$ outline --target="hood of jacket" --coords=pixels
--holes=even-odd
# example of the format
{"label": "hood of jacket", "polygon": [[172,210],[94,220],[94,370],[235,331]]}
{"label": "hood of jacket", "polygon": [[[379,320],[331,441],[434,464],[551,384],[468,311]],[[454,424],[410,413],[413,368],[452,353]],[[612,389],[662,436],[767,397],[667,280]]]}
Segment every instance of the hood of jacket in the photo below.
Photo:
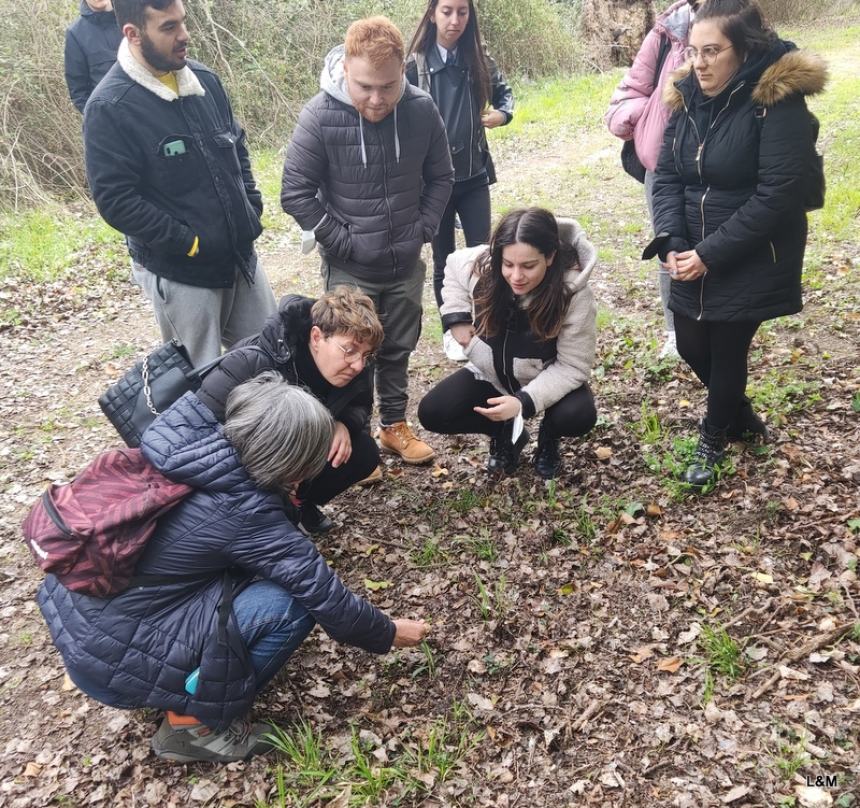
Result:
{"label": "hood of jacket", "polygon": [[127,39],[123,37],[118,50],[117,61],[124,72],[135,82],[165,101],[174,101],[180,97],[205,95],[205,89],[190,67],[186,64],[181,70],[175,71],[178,89],[178,94],[164,84],[144,67],[131,53]]}
{"label": "hood of jacket", "polygon": [[172,481],[184,483],[194,488],[220,492],[235,491],[254,487],[235,449],[225,436],[222,427],[213,413],[193,393],[188,392],[156,419],[144,433],[141,440],[141,450],[147,461]]}
{"label": "hood of jacket", "polygon": [[658,16],[654,25],[654,30],[666,36],[673,41],[686,44],[692,20],[695,16],[688,0],[678,0],[665,11]]}
{"label": "hood of jacket", "polygon": [[570,218],[557,218],[560,242],[572,246],[576,251],[580,266],[580,270],[568,272],[567,285],[575,292],[584,288],[588,283],[597,261],[597,251],[593,244],[589,241],[577,220]]}
{"label": "hood of jacket", "polygon": [[[828,68],[826,62],[818,55],[799,50],[793,43],[779,40],[772,49],[753,62],[744,63],[729,85],[721,94],[729,92],[743,81],[754,85],[750,96],[757,105],[771,107],[794,94],[813,95],[822,92],[828,80]],[[683,108],[685,99],[689,100],[699,87],[689,63],[672,74],[664,89],[664,101],[674,112]]]}
{"label": "hood of jacket", "polygon": [[300,344],[307,344],[312,323],[311,311],[315,299],[293,294],[284,296],[279,303],[277,315],[269,317],[261,330],[258,344],[268,352],[278,364],[291,364],[298,353]]}
{"label": "hood of jacket", "polygon": [[79,10],[80,16],[88,18],[92,21],[102,25],[112,24],[116,26],[116,19],[114,10],[106,11],[95,11],[87,4],[85,0],[80,0]]}
{"label": "hood of jacket", "polygon": [[[325,58],[320,77],[320,88],[329,95],[342,103],[355,109],[355,106],[348,92],[346,75],[344,70],[345,50],[343,44],[333,47]],[[393,111],[394,121],[394,137],[396,162],[400,162],[400,144],[398,132],[397,119],[398,106],[406,89],[407,81],[404,74],[401,78],[401,84],[398,99]],[[356,110],[359,121],[359,125],[362,161],[363,165],[367,166],[367,157],[364,136],[364,117]]]}

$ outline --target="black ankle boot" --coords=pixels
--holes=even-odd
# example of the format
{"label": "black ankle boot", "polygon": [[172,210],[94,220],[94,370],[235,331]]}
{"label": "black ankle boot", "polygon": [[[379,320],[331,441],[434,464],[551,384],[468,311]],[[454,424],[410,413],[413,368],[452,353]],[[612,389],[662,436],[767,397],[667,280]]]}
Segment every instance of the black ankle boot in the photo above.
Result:
{"label": "black ankle boot", "polygon": [[326,533],[332,529],[334,525],[333,521],[313,503],[306,502],[301,505],[301,524],[308,533],[316,535]]}
{"label": "black ankle boot", "polygon": [[759,439],[763,442],[767,441],[769,437],[767,427],[760,417],[753,411],[750,400],[744,396],[743,402],[736,416],[727,428],[727,439],[734,441],[755,441]]}
{"label": "black ankle boot", "polygon": [[712,482],[716,474],[715,466],[723,460],[725,453],[727,428],[719,429],[711,426],[705,418],[700,423],[699,441],[695,454],[694,462],[687,468],[683,476],[684,482],[693,487],[702,488]]}
{"label": "black ankle boot", "polygon": [[538,443],[534,458],[534,468],[540,477],[547,480],[554,479],[557,475],[561,467],[561,459],[559,449],[559,438],[549,436],[548,431],[542,422],[540,429]]}
{"label": "black ankle boot", "polygon": [[490,443],[489,455],[487,463],[487,472],[491,474],[512,474],[516,471],[522,449],[529,439],[528,432],[524,429],[515,443],[511,439],[511,427],[506,424],[501,434],[491,438]]}

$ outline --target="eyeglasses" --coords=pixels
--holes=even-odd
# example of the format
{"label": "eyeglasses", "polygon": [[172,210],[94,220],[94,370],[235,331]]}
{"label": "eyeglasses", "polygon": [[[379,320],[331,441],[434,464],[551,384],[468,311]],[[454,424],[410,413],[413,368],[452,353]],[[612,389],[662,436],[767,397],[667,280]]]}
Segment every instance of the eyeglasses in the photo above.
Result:
{"label": "eyeglasses", "polygon": [[354,347],[350,346],[345,346],[335,341],[335,344],[343,353],[345,361],[350,365],[360,359],[364,365],[375,360],[377,354],[373,351],[362,353]]}
{"label": "eyeglasses", "polygon": [[713,63],[722,52],[726,50],[732,49],[732,45],[721,48],[715,45],[707,45],[700,51],[694,47],[690,46],[684,50],[684,56],[686,60],[695,63],[700,55],[705,65],[709,65]]}

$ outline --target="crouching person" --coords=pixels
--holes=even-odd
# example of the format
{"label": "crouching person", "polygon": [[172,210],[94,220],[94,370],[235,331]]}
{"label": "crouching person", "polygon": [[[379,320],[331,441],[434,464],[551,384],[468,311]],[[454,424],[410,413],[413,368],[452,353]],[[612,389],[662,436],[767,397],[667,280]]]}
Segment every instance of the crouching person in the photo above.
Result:
{"label": "crouching person", "polygon": [[297,494],[301,524],[309,533],[324,533],[331,529],[333,521],[319,508],[352,485],[367,478],[379,465],[379,450],[367,430],[373,403],[371,361],[383,340],[383,330],[371,299],[354,287],[339,285],[315,300],[297,295],[287,295],[280,301],[278,313],[269,318],[260,334],[247,339],[227,354],[215,368],[207,374],[197,395],[222,422],[228,394],[237,385],[266,370],[277,370],[288,382],[305,388],[324,404],[334,419],[334,432],[324,468],[298,487]]}
{"label": "crouching person", "polygon": [[325,464],[333,433],[332,417],[320,402],[270,371],[236,387],[229,395],[224,425],[190,392],[157,419],[144,435],[141,449],[146,460],[171,480],[188,484],[193,492],[161,518],[136,567],[136,579],[147,581],[106,600],[70,591],[49,574],[38,592],[38,602],[72,681],[86,694],[107,705],[120,708],[154,708],[167,713],[151,744],[156,755],[169,760],[226,762],[242,760],[264,751],[267,726],[246,719],[257,694],[279,671],[317,623],[335,640],[377,653],[419,643],[429,627],[421,621],[393,620],[346,588],[306,536],[298,530],[287,496],[302,480],[316,476]]}

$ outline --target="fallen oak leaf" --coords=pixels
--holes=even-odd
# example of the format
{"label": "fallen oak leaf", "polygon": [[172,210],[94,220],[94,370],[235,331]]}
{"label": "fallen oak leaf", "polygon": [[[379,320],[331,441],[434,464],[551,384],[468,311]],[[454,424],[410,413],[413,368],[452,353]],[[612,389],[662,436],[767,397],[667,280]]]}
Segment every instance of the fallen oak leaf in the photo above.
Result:
{"label": "fallen oak leaf", "polygon": [[679,657],[666,657],[668,658],[663,658],[657,661],[656,668],[659,671],[663,672],[676,673],[680,668],[684,661]]}
{"label": "fallen oak leaf", "polygon": [[598,460],[602,461],[606,461],[611,458],[613,453],[611,448],[606,446],[601,446],[596,448],[594,453]]}

